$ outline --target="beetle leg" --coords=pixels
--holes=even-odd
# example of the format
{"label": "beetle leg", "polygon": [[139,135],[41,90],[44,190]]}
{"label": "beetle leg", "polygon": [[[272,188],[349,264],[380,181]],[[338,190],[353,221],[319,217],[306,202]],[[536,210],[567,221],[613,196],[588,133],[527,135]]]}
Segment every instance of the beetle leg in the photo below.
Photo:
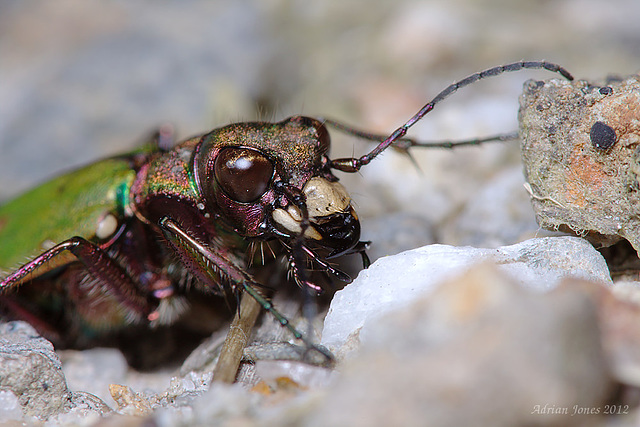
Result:
{"label": "beetle leg", "polygon": [[317,263],[327,271],[332,274],[341,281],[348,282],[353,279],[346,273],[339,269],[332,266],[327,262],[323,260],[314,252],[310,249],[303,245],[302,250],[307,254],[309,258]]}
{"label": "beetle leg", "polygon": [[269,312],[283,327],[287,328],[294,337],[302,341],[307,347],[320,353],[325,359],[325,363],[333,362],[333,356],[325,349],[312,343],[309,339],[290,324],[289,320],[278,311],[269,300],[258,289],[263,287],[250,276],[228,258],[223,256],[224,252],[214,250],[210,245],[206,245],[200,242],[183,229],[172,219],[164,216],[159,223],[165,237],[186,266],[207,284],[212,287],[220,286],[216,281],[212,269],[214,268],[228,280],[234,290],[241,289],[257,301],[263,309]]}
{"label": "beetle leg", "polygon": [[371,264],[371,262],[366,252],[366,251],[371,243],[370,241],[360,241],[352,250],[352,251],[348,253],[359,253],[361,257],[363,265],[363,268],[368,268]]}
{"label": "beetle leg", "polygon": [[[91,278],[97,282],[91,286],[101,286],[101,295],[106,295],[116,300],[118,305],[127,321],[131,323],[139,320],[148,313],[150,304],[146,297],[137,291],[139,287],[130,276],[125,269],[104,250],[95,244],[80,237],[73,237],[51,248],[24,265],[0,282],[0,294],[6,294],[29,280],[31,276],[37,272],[39,268],[72,254],[83,266]],[[92,296],[93,300],[100,303],[99,296]]]}
{"label": "beetle leg", "polygon": [[[332,266],[327,262],[322,259],[312,250],[306,246],[302,244],[301,248],[303,252],[307,255],[309,259],[316,263],[326,271],[331,274],[335,276],[339,280],[345,282],[351,281],[352,279],[348,274],[337,268]],[[302,267],[301,265],[299,268],[293,255],[289,256],[289,260],[297,279],[299,275],[299,271]],[[313,284],[305,283],[306,285],[320,293],[323,290],[321,288]]]}

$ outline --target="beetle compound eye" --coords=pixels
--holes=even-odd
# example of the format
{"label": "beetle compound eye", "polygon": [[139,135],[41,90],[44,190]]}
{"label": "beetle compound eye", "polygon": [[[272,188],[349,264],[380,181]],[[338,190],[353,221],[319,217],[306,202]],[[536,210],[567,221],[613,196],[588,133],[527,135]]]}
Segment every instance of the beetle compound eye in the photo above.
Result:
{"label": "beetle compound eye", "polygon": [[234,200],[239,202],[246,203],[254,201],[262,196],[267,190],[270,182],[273,175],[274,169],[272,162],[267,158],[256,150],[244,148],[226,148],[221,150],[215,160],[214,171],[216,180],[225,193]]}
{"label": "beetle compound eye", "polygon": [[606,124],[600,121],[596,121],[592,126],[590,132],[590,139],[593,146],[598,149],[606,150],[612,147],[615,143],[616,139],[616,135],[615,130]]}

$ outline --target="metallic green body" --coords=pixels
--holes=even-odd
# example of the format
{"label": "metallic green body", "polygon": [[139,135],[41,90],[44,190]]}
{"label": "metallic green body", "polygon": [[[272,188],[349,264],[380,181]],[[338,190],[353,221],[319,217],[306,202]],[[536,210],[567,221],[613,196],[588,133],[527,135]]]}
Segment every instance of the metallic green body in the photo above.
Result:
{"label": "metallic green body", "polygon": [[97,224],[106,214],[111,213],[117,218],[123,218],[124,208],[128,202],[129,189],[135,177],[135,173],[127,157],[104,160],[55,178],[0,206],[0,271],[7,272],[18,267],[34,256],[38,255],[50,247],[74,236],[79,236],[89,240],[94,240]]}

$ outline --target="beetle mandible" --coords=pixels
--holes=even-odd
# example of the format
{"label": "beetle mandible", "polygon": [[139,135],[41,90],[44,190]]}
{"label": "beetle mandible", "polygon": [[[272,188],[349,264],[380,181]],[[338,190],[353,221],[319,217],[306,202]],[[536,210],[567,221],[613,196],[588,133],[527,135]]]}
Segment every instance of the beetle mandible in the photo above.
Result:
{"label": "beetle mandible", "polygon": [[263,295],[254,274],[265,262],[255,262],[249,246],[270,242],[272,251],[285,257],[296,283],[312,294],[322,290],[307,271],[310,264],[345,281],[349,277],[329,264],[330,259],[349,254],[361,253],[365,267],[369,264],[365,252],[367,242],[360,241],[360,224],[347,191],[332,171],[357,172],[393,144],[406,148],[426,145],[403,137],[409,128],[424,117],[434,106],[461,88],[485,78],[523,69],[543,69],[573,78],[563,67],[544,61],[522,61],[478,72],[447,87],[369,153],[357,158],[329,159],[330,139],[326,124],[354,134],[366,135],[333,121],[297,116],[275,123],[235,123],[187,140],[168,150],[155,143],[123,156],[110,158],[54,179],[0,207],[0,269],[7,271],[0,282],[0,307],[3,318],[27,320],[49,335],[75,339],[87,334],[143,323],[168,325],[187,311],[182,297],[190,292],[220,295],[247,292],[310,347],[310,340],[290,326]]}

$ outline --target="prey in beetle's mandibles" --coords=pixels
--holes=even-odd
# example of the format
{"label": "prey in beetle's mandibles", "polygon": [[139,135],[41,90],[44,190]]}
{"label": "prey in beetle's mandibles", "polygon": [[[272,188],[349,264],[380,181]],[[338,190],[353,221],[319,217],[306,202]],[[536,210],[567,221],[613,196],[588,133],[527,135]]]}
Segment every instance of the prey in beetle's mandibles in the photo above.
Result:
{"label": "prey in beetle's mandibles", "polygon": [[[323,290],[310,273],[311,268],[348,281],[348,276],[329,264],[331,259],[348,254],[361,253],[365,267],[369,264],[365,252],[367,243],[360,241],[360,225],[347,191],[332,171],[356,172],[393,144],[403,149],[413,146],[431,146],[405,138],[406,131],[452,93],[481,79],[523,69],[545,69],[572,78],[561,66],[546,62],[517,62],[471,75],[445,89],[388,138],[359,132],[333,121],[296,116],[277,123],[235,123],[183,142],[168,150],[154,144],[129,154],[107,159],[49,181],[0,207],[0,269],[8,272],[0,278],[0,314],[6,319],[24,319],[53,336],[92,334],[142,323],[169,324],[185,312],[184,296],[190,293],[221,295],[248,293],[307,345],[329,355],[288,324],[263,295],[262,285],[257,278],[263,262],[254,262],[253,245],[268,244],[277,256],[284,257],[296,282],[310,294]],[[358,158],[329,159],[330,138],[326,125],[380,142],[371,152]]]}

